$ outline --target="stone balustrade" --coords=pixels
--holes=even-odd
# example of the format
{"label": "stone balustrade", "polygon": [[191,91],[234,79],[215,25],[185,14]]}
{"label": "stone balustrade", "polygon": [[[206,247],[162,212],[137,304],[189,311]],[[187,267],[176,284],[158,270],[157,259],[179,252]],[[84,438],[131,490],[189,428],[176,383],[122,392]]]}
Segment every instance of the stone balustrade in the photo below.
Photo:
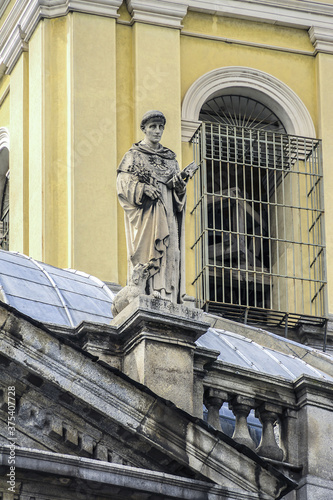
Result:
{"label": "stone balustrade", "polygon": [[[199,348],[195,355],[195,384],[197,401],[195,405],[197,416],[202,416],[202,401],[207,411],[207,423],[218,430],[222,430],[223,416],[221,410],[222,406],[229,408],[234,416],[234,427],[233,434],[229,433],[234,440],[258,453],[263,458],[298,468],[302,465],[298,451],[299,441],[297,437],[300,427],[298,396],[295,390],[295,383],[282,377],[270,376],[226,363],[214,360],[214,352]],[[261,425],[261,438],[259,443],[255,441],[249,425],[249,416],[255,414]]]}
{"label": "stone balustrade", "polygon": [[[207,422],[212,426],[218,430],[222,430],[220,416],[220,410],[224,402],[228,403],[229,409],[233,412],[235,419],[235,426],[232,438],[239,443],[244,445],[257,452],[260,456],[277,461],[282,461],[287,455],[280,446],[278,440],[282,433],[280,432],[276,433],[274,429],[276,425],[280,427],[282,419],[288,419],[290,415],[287,411],[283,413],[281,406],[272,404],[261,400],[231,393],[221,390],[210,388],[206,388],[204,392],[204,404],[208,411]],[[249,431],[247,419],[252,409],[255,409],[256,416],[260,421],[262,425],[262,431],[261,440],[258,447],[256,444]],[[288,423],[284,423],[284,427],[288,427]]]}

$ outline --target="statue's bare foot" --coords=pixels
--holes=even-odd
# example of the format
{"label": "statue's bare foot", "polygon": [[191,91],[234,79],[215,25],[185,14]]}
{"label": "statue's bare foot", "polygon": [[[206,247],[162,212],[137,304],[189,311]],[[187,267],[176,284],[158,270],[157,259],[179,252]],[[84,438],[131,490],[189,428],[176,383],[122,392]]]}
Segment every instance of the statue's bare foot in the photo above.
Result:
{"label": "statue's bare foot", "polygon": [[161,299],[161,294],[160,292],[155,290],[154,292],[153,290],[152,296],[156,299]]}

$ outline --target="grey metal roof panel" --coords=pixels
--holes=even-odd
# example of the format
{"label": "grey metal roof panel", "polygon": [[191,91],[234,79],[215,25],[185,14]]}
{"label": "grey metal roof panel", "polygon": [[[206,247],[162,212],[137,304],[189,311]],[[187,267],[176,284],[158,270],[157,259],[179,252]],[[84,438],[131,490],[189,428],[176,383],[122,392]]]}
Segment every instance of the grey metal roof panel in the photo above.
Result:
{"label": "grey metal roof panel", "polygon": [[57,304],[61,305],[61,302],[58,296],[55,292],[53,287],[49,284],[38,281],[34,282],[29,280],[8,276],[2,274],[0,278],[2,286],[5,291],[7,298],[8,296],[17,297],[31,299],[32,297],[35,301],[39,301],[51,304]]}
{"label": "grey metal roof panel", "polygon": [[[313,367],[301,359],[291,355],[286,355],[282,353],[277,352],[267,348],[261,348],[267,353],[269,353],[276,358],[281,365],[292,373],[296,372],[296,376],[303,374],[316,377],[322,377],[322,372]],[[329,378],[328,377],[325,373],[325,377]],[[331,381],[333,378],[330,377]]]}
{"label": "grey metal roof panel", "polygon": [[[61,325],[69,326],[69,321],[65,311],[63,307],[40,302],[36,303],[34,300],[24,299],[17,297],[11,297],[10,305],[21,312],[40,322]],[[47,321],[44,319],[47,318]]]}
{"label": "grey metal roof panel", "polygon": [[225,339],[219,330],[213,330],[211,327],[207,332],[196,341],[197,345],[213,350],[219,351],[220,354],[218,359],[226,362],[247,368],[252,368],[251,364],[243,359],[239,352],[234,349],[232,349],[228,343],[226,343]]}
{"label": "grey metal roof panel", "polygon": [[[85,295],[81,293],[69,292],[62,289],[62,296],[67,306],[71,309],[92,314],[96,313],[97,314],[105,316],[106,311],[110,310],[110,302],[105,300],[100,300],[100,298],[93,295],[93,301],[91,295]],[[87,294],[90,290],[86,290]]]}
{"label": "grey metal roof panel", "polygon": [[111,305],[114,295],[102,281],[85,273],[72,270],[61,269],[39,262],[20,253],[4,251],[0,250],[0,288],[2,299],[6,302],[34,319],[47,323],[65,326],[76,326],[84,320],[102,323],[108,323],[112,320]]}
{"label": "grey metal roof panel", "polygon": [[314,368],[299,358],[294,356],[281,353],[261,346],[250,339],[234,333],[211,328],[205,334],[196,341],[197,345],[213,350],[221,351],[218,360],[241,367],[254,370],[274,376],[279,376],[290,380],[294,380],[304,374],[323,379],[333,381],[332,377],[321,371]]}

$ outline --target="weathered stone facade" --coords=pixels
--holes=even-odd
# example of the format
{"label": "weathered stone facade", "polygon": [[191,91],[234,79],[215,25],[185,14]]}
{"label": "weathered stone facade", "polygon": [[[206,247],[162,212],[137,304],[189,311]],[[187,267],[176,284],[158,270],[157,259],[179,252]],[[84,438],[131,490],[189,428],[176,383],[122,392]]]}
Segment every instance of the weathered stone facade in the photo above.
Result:
{"label": "weathered stone facade", "polygon": [[[277,499],[283,496],[289,500],[311,498],[329,499],[332,492],[332,452],[327,438],[333,434],[332,406],[333,372],[330,357],[253,328],[253,335],[262,336],[271,347],[281,343],[280,351],[291,349],[300,356],[317,359],[318,378],[304,375],[293,381],[268,375],[217,360],[218,352],[197,346],[194,341],[209,329],[209,322],[219,321],[198,310],[143,296],[123,310],[110,325],[83,322],[76,329],[60,328],[55,325],[43,326],[6,305],[1,306],[1,459],[3,473],[1,487],[6,499],[122,499],[152,498],[207,499]],[[8,388],[15,388],[15,496],[5,487],[11,454],[7,422],[9,410]],[[219,409],[227,401],[236,418],[235,434],[230,438],[220,430]],[[255,409],[263,425],[261,442],[256,448],[249,434],[246,419],[251,409]],[[202,420],[203,402],[208,410],[208,424]]]}

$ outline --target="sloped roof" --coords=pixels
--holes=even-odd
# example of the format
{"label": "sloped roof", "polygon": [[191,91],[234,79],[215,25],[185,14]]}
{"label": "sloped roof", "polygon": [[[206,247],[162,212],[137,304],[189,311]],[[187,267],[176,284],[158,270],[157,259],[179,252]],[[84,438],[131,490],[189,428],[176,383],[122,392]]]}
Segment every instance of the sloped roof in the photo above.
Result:
{"label": "sloped roof", "polygon": [[73,327],[77,326],[81,321],[90,321],[100,323],[110,323],[112,318],[111,305],[114,295],[108,287],[100,280],[85,273],[77,271],[60,269],[37,261],[22,254],[0,250],[0,296],[2,301],[34,319],[45,323]]}
{"label": "sloped roof", "polygon": [[280,352],[262,346],[250,339],[238,334],[223,330],[211,328],[196,341],[197,345],[220,352],[218,359],[225,362],[245,368],[275,376],[280,376],[290,380],[294,380],[303,374],[326,380],[333,381],[333,377],[315,368],[296,356],[284,354]]}
{"label": "sloped roof", "polygon": [[[79,271],[60,269],[37,261],[20,253],[4,251],[0,250],[0,295],[3,301],[28,316],[45,324],[74,327],[78,325],[83,321],[89,321],[108,325],[112,319],[111,306],[114,295],[110,289],[99,279]],[[321,379],[333,381],[332,377],[317,369],[295,356],[284,354],[262,346],[248,338],[225,330],[210,328],[204,335],[197,340],[197,345],[220,352],[219,360],[256,371],[293,380],[302,374],[306,374]]]}

